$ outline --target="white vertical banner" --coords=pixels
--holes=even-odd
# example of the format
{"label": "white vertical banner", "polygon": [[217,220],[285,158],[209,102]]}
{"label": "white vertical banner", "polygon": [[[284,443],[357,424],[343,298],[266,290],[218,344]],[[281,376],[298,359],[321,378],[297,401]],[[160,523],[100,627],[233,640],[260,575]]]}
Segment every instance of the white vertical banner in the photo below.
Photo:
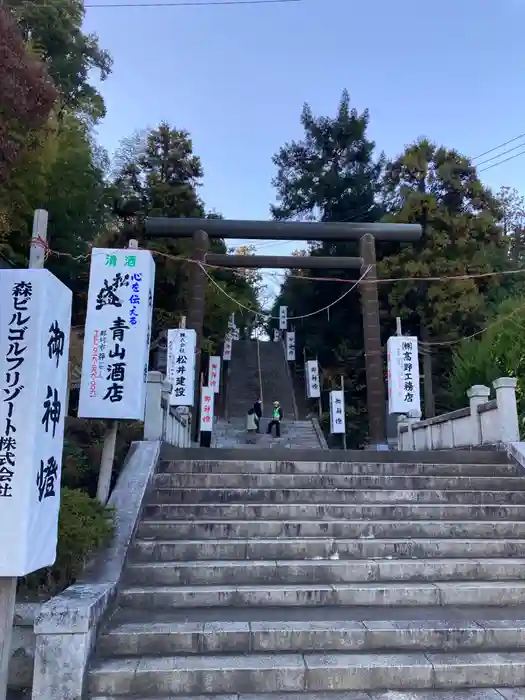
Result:
{"label": "white vertical banner", "polygon": [[133,249],[110,249],[94,248],[92,252],[84,343],[82,372],[78,413],[79,417],[96,418],[144,420],[153,300],[155,269],[153,258],[149,251]]}
{"label": "white vertical banner", "polygon": [[281,338],[279,329],[274,329],[273,336],[273,341],[275,342],[279,342],[280,338]]}
{"label": "white vertical banner", "polygon": [[295,332],[286,332],[286,355],[288,361],[295,361],[296,357],[295,338]]}
{"label": "white vertical banner", "polygon": [[225,337],[223,348],[223,353],[222,357],[223,361],[231,361],[232,357],[232,349],[233,339],[231,333],[227,333]]}
{"label": "white vertical banner", "polygon": [[282,330],[287,330],[288,324],[288,311],[286,306],[280,306],[279,309],[279,329]]}
{"label": "white vertical banner", "polygon": [[234,329],[236,328],[235,317],[235,313],[232,313],[229,319],[228,324],[228,328],[230,329]]}
{"label": "white vertical banner", "polygon": [[196,331],[192,329],[169,329],[167,336],[168,341],[167,364],[167,379],[172,383],[172,390],[170,396],[170,406],[193,406],[194,400],[195,368],[196,344]]}
{"label": "white vertical banner", "polygon": [[238,328],[234,328],[232,334],[233,341],[234,340],[239,340],[240,338],[240,331]]}
{"label": "white vertical banner", "polygon": [[211,432],[213,428],[214,412],[214,390],[210,387],[202,387],[201,388],[200,417],[200,432]]}
{"label": "white vertical banner", "polygon": [[345,434],[345,412],[344,391],[340,390],[332,390],[330,393],[330,416],[331,434]]}
{"label": "white vertical banner", "polygon": [[208,387],[212,389],[216,394],[220,392],[221,362],[221,358],[218,356],[210,356],[209,360],[208,377]]}
{"label": "white vertical banner", "polygon": [[391,336],[387,342],[388,390],[388,399],[389,413],[409,414],[421,412],[419,363],[418,352],[418,337],[406,336]]}
{"label": "white vertical banner", "polygon": [[317,360],[310,360],[306,362],[306,376],[307,396],[309,399],[314,398],[320,398],[321,394],[320,389],[320,382],[318,364]]}
{"label": "white vertical banner", "polygon": [[68,404],[67,391],[72,292],[47,270],[43,269],[0,270],[0,377],[3,398],[0,404],[0,532],[4,533],[4,543],[0,551],[0,577],[19,577],[53,564],[56,559],[64,429],[64,422]]}

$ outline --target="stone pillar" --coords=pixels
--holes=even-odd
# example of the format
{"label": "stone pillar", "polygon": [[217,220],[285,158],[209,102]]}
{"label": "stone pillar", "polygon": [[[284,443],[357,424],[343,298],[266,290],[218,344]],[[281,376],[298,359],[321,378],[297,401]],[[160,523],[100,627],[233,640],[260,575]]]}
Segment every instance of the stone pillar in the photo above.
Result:
{"label": "stone pillar", "polygon": [[490,394],[490,388],[483,385],[475,385],[467,390],[467,396],[469,399],[471,418],[471,441],[472,446],[481,445],[482,443],[481,418],[477,410],[478,406],[487,402]]}
{"label": "stone pillar", "polygon": [[161,372],[155,371],[148,372],[145,413],[144,428],[144,440],[162,440],[162,436],[163,420],[161,404],[163,378]]}
{"label": "stone pillar", "polygon": [[369,435],[371,445],[377,448],[387,445],[385,411],[385,392],[383,372],[383,360],[380,333],[378,291],[376,282],[377,276],[376,265],[375,238],[370,234],[366,234],[360,238],[360,255],[362,260],[361,275],[371,266],[364,279],[368,282],[360,285],[363,327],[367,392],[367,402],[369,421]]}
{"label": "stone pillar", "polygon": [[503,377],[493,381],[493,386],[496,392],[496,398],[500,423],[500,438],[503,443],[520,442],[520,435],[516,399],[516,392],[517,382],[516,378],[508,377]]}
{"label": "stone pillar", "polygon": [[[194,431],[198,431],[198,417],[200,393],[200,375],[201,353],[204,313],[205,309],[205,297],[207,278],[202,268],[197,263],[190,263],[190,289],[186,327],[196,331],[196,347],[194,393],[194,399],[192,411],[192,425]],[[205,262],[209,241],[207,233],[202,230],[198,230],[192,235],[193,244],[192,259],[201,263]],[[198,438],[198,432],[194,434],[194,439]]]}

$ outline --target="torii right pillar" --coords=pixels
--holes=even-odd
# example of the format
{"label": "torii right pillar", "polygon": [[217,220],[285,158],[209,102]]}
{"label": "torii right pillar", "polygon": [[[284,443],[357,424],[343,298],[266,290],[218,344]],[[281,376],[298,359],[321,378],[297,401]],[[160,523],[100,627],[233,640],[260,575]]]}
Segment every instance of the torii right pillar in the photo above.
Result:
{"label": "torii right pillar", "polygon": [[384,383],[383,360],[380,331],[375,242],[373,235],[367,233],[360,238],[360,256],[362,260],[361,275],[364,275],[363,282],[360,286],[363,326],[368,411],[369,423],[369,438],[371,447],[377,449],[387,449],[386,422],[386,396]]}

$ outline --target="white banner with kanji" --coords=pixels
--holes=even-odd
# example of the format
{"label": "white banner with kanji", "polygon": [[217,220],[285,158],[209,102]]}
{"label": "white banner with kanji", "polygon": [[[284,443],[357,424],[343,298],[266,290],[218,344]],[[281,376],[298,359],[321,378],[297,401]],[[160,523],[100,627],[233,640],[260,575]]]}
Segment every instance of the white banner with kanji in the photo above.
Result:
{"label": "white banner with kanji", "polygon": [[306,362],[306,380],[307,396],[309,399],[314,398],[320,398],[321,394],[320,387],[320,380],[317,360],[310,360]]}
{"label": "white banner with kanji", "polygon": [[172,390],[170,396],[170,406],[193,406],[194,398],[195,370],[196,342],[196,331],[192,329],[169,329],[167,337],[168,342],[167,363],[167,379],[172,383]]}
{"label": "white banner with kanji", "polygon": [[387,340],[388,392],[389,414],[421,414],[419,361],[418,356],[418,337],[406,336],[393,336]]}
{"label": "white banner with kanji", "polygon": [[201,387],[200,419],[200,432],[211,432],[213,428],[214,408],[214,391],[209,387]]}
{"label": "white banner with kanji", "polygon": [[334,390],[330,392],[330,416],[331,434],[340,434],[345,433],[345,414],[344,391],[340,390]]}
{"label": "white banner with kanji", "polygon": [[0,553],[0,577],[20,577],[54,564],[56,559],[65,417],[68,405],[67,385],[72,298],[72,292],[50,272],[44,269],[0,270],[0,377],[2,392],[0,407],[0,527],[4,540]]}
{"label": "white banner with kanji", "polygon": [[231,361],[232,355],[232,349],[233,339],[231,333],[227,333],[224,341],[223,350],[223,358],[222,356],[223,361]]}
{"label": "white banner with kanji", "polygon": [[279,309],[279,326],[280,330],[287,330],[288,322],[288,311],[286,306],[280,306]]}
{"label": "white banner with kanji", "polygon": [[286,332],[286,356],[288,361],[295,361],[296,357],[295,338],[295,332]]}
{"label": "white banner with kanji", "polygon": [[153,304],[155,266],[151,253],[145,250],[92,248],[83,354],[83,358],[78,417],[144,420]]}
{"label": "white banner with kanji", "polygon": [[208,385],[216,394],[220,392],[221,357],[217,356],[210,356],[209,360],[208,377]]}

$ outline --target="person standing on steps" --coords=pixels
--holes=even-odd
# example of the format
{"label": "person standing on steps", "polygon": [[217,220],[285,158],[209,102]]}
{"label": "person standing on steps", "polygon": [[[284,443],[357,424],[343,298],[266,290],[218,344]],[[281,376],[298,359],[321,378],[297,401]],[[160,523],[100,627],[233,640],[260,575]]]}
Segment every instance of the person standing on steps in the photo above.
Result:
{"label": "person standing on steps", "polygon": [[268,426],[267,434],[271,434],[274,425],[276,429],[276,437],[280,439],[280,424],[282,420],[283,416],[279,401],[274,401],[273,405],[272,418]]}
{"label": "person standing on steps", "polygon": [[262,417],[262,402],[260,398],[258,398],[254,403],[253,409],[256,419],[256,432],[259,433],[260,431],[260,421]]}

